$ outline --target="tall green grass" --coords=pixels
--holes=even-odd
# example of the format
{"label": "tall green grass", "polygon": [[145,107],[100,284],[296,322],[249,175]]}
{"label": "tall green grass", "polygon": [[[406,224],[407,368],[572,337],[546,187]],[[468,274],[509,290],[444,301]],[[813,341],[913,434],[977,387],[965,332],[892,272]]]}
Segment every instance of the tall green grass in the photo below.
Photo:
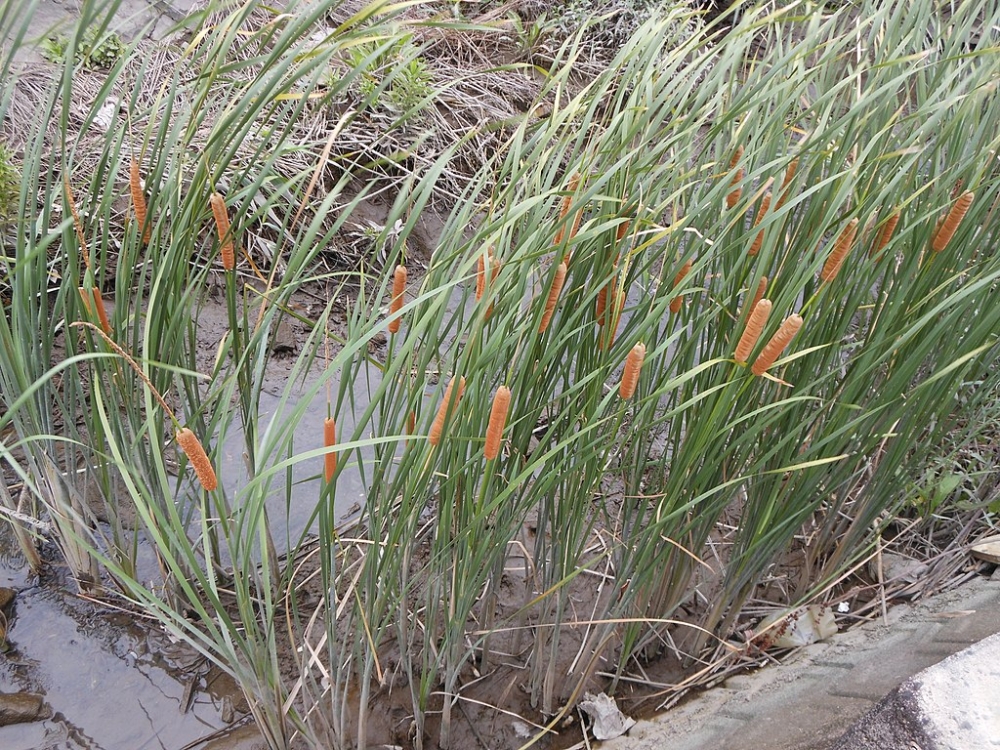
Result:
{"label": "tall green grass", "polygon": [[[361,202],[384,184],[336,150],[338,131],[364,117],[351,82],[414,29],[442,24],[436,15],[413,21],[414,3],[376,3],[343,22],[319,44],[305,42],[336,8],[292,3],[283,15],[257,3],[213,7],[192,21],[190,38],[165,62],[137,43],[112,70],[80,122],[80,74],[68,66],[39,99],[40,115],[22,148],[21,223],[3,238],[4,317],[0,318],[0,425],[18,436],[0,450],[45,514],[81,587],[115,587],[235,676],[270,746],[365,747],[374,690],[409,691],[416,744],[451,744],[451,716],[474,666],[487,670],[499,654],[522,665],[532,705],[554,726],[598,672],[620,677],[673,641],[698,658],[728,636],[761,578],[793,547],[809,566],[788,605],[813,597],[871,545],[964,412],[997,389],[996,225],[1000,55],[985,31],[999,20],[995,3],[961,5],[944,25],[930,0],[901,0],[828,11],[804,2],[750,10],[727,36],[682,34],[691,13],[681,8],[641,26],[603,75],[580,81],[578,38],[561,47],[533,113],[508,127],[506,141],[448,213],[438,245],[421,273],[403,249],[449,167],[450,150],[420,170],[394,176],[387,227],[401,226],[382,273],[321,274],[317,261]],[[334,300],[316,317],[283,394],[285,420],[267,423],[259,413],[270,331],[297,291],[321,280],[349,299],[342,341],[330,333]],[[242,433],[248,476],[236,492],[203,489],[172,442],[179,427],[190,427],[215,461],[228,435]],[[279,548],[265,501],[276,492],[290,497],[293,466],[316,466],[312,532]],[[223,191],[237,244],[265,236],[275,256],[223,270],[208,196]],[[214,284],[222,285],[230,328],[209,371],[198,367],[198,319]],[[351,416],[356,428],[331,448],[297,451],[295,436],[324,429],[307,407],[336,381],[329,416]],[[773,311],[747,365],[733,359],[761,278]],[[337,529],[337,484],[345,471],[358,471],[367,496],[357,525]],[[409,263],[411,282],[384,357],[373,361],[368,345],[385,334],[395,264]],[[133,157],[144,173],[151,241],[121,213]],[[502,453],[490,461],[482,454],[493,395],[503,384],[512,394]],[[803,327],[765,375],[749,367],[784,318],[801,314]],[[114,296],[110,337],[128,358],[79,321],[99,322],[81,302],[80,286]],[[935,224],[967,189],[975,199],[948,245],[933,251]],[[518,549],[523,551],[523,606],[500,608],[498,594]],[[627,354],[640,342],[647,350],[635,396],[623,401],[618,388]],[[123,115],[106,134],[92,127],[102,95],[126,91]],[[81,490],[91,478],[102,488],[110,522],[94,525]],[[845,227],[857,220],[857,233],[835,276],[823,269]],[[329,76],[334,61],[359,48],[375,50],[345,77]],[[680,617],[706,564],[713,569],[703,602]],[[140,570],[140,539],[153,547],[159,571],[153,581]],[[89,266],[68,207],[67,182],[75,193]],[[879,231],[896,211],[901,219],[887,245],[874,253]],[[125,495],[135,504],[139,528],[128,528],[117,511]],[[382,370],[364,404],[354,396],[373,365]],[[320,458],[334,449],[338,459],[332,482],[323,480]],[[476,301],[477,268],[500,264]],[[464,378],[464,394],[442,405],[446,385]],[[10,37],[18,21],[8,7],[1,16]],[[440,440],[427,440],[439,412],[444,418]],[[568,268],[561,290],[551,293],[562,260]],[[298,659],[296,675],[280,665],[279,654]],[[0,100],[11,115],[14,76]],[[102,18],[86,15],[73,39]],[[303,136],[303,118],[326,127]],[[574,598],[589,589],[586,612]]]}

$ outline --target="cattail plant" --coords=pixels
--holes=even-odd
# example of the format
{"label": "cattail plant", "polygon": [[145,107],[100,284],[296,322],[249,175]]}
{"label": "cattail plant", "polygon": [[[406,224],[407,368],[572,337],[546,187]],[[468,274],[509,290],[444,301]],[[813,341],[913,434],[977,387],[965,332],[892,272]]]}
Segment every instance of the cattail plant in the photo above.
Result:
{"label": "cattail plant", "polygon": [[737,204],[742,194],[742,190],[739,186],[745,175],[743,167],[736,168],[744,153],[743,145],[739,145],[733,155],[730,162],[730,170],[736,169],[730,183],[733,188],[727,196],[726,201],[727,207],[731,209]]}
{"label": "cattail plant", "polygon": [[218,484],[216,474],[211,462],[201,442],[189,428],[185,427],[178,430],[176,434],[177,443],[188,458],[200,482],[205,490],[210,492],[215,490]]}
{"label": "cattail plant", "polygon": [[564,221],[569,212],[573,199],[581,178],[580,173],[576,172],[572,176],[567,188],[567,194],[562,198],[559,215],[559,220],[560,226],[553,243],[557,246],[561,244],[565,235],[565,226]]}
{"label": "cattail plant", "polygon": [[879,254],[889,243],[900,219],[900,211],[897,209],[890,214],[879,230],[877,237],[870,254],[872,256]]}
{"label": "cattail plant", "polygon": [[960,195],[939,227],[935,231],[932,242],[932,249],[936,252],[942,251],[949,243],[968,211],[974,199],[974,193],[969,190]]}
{"label": "cattail plant", "polygon": [[565,262],[561,262],[556,269],[553,280],[545,305],[543,313],[538,330],[539,334],[544,333],[551,321],[559,295],[564,284],[567,272],[567,266]]}
{"label": "cattail plant", "polygon": [[[336,444],[336,427],[334,418],[327,417],[324,421],[324,447],[331,448]],[[330,449],[324,456],[325,472],[325,479],[328,484],[331,481],[336,471],[337,462],[336,453]]]}
{"label": "cattail plant", "polygon": [[477,302],[481,300],[485,292],[486,284],[486,264],[484,255],[479,252],[477,259],[477,272],[475,298]]}
{"label": "cattail plant", "polygon": [[391,319],[388,325],[389,332],[393,334],[398,333],[401,323],[401,318],[398,314],[403,305],[407,278],[407,270],[405,266],[398,264],[394,272],[393,283],[392,296],[389,313]]}
{"label": "cattail plant", "polygon": [[832,282],[837,276],[845,258],[851,248],[856,234],[859,220],[853,217],[842,230],[836,242],[833,250],[827,259],[822,269],[820,276],[823,282]]}
{"label": "cattail plant", "polygon": [[213,192],[210,198],[210,203],[220,243],[220,254],[224,270],[232,272],[235,268],[235,251],[232,237],[229,217],[224,198],[218,192]]}
{"label": "cattail plant", "polygon": [[129,178],[131,198],[136,221],[142,244],[149,244],[151,237],[151,226],[147,224],[147,206],[141,183],[139,167],[138,163],[133,158],[130,163]]}
{"label": "cattail plant", "polygon": [[790,186],[797,171],[799,158],[795,157],[787,166],[779,191],[780,195],[775,206],[776,211],[780,209],[784,204],[789,196],[790,192]]}
{"label": "cattail plant", "polygon": [[619,391],[621,399],[626,400],[631,399],[635,392],[638,382],[639,376],[644,362],[646,351],[645,343],[639,342],[632,348],[627,356],[621,381]]}
{"label": "cattail plant", "polygon": [[494,460],[499,453],[502,435],[510,406],[511,392],[507,386],[500,386],[494,396],[487,428],[484,452],[485,460]]}
{"label": "cattail plant", "polygon": [[751,368],[754,375],[760,376],[772,366],[779,356],[790,343],[803,324],[802,316],[794,314],[784,320],[779,329],[771,338],[753,364]]}
{"label": "cattail plant", "polygon": [[91,262],[81,219],[68,176],[64,174],[63,179],[63,183],[66,194],[67,201],[71,214],[81,254],[86,268],[91,269]]}
{"label": "cattail plant", "polygon": [[746,363],[760,336],[768,320],[773,305],[768,299],[761,299],[753,307],[745,328],[735,350],[734,359],[740,363]]}
{"label": "cattail plant", "polygon": [[606,313],[609,288],[611,288],[613,294],[613,282],[612,282],[600,288],[595,304],[595,311],[596,321],[598,326],[604,326],[606,317]]}
{"label": "cattail plant", "polygon": [[[452,405],[452,396],[456,380],[454,376],[446,387],[443,398],[436,415],[429,434],[429,441],[432,446],[437,446],[440,442],[443,431],[446,418]],[[458,386],[457,393],[454,398],[454,406],[457,406],[464,392],[466,381],[463,376],[458,379]]]}
{"label": "cattail plant", "polygon": [[[677,288],[688,274],[693,266],[693,259],[689,259],[685,263],[675,277],[673,283],[672,288]],[[670,312],[675,314],[680,311],[683,304],[683,295],[676,295],[671,301],[669,306]]]}
{"label": "cattail plant", "polygon": [[[752,227],[756,228],[762,221],[770,206],[772,197],[769,191],[763,197]],[[762,228],[757,234],[748,254],[753,257],[757,255],[762,245],[764,237],[764,231]]]}

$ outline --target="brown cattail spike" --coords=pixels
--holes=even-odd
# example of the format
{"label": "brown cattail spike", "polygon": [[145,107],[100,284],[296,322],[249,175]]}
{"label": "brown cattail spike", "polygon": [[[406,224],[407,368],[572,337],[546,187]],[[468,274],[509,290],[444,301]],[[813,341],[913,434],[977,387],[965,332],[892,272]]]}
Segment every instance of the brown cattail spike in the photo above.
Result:
{"label": "brown cattail spike", "polygon": [[788,165],[779,191],[780,193],[778,201],[775,206],[775,210],[780,209],[787,200],[790,191],[789,187],[797,171],[799,160],[796,156]]}
{"label": "brown cattail spike", "polygon": [[884,223],[879,231],[876,241],[871,254],[876,255],[880,253],[889,243],[900,219],[900,212],[896,209],[888,218]]}
{"label": "brown cattail spike", "polygon": [[101,293],[99,288],[93,287],[92,292],[94,303],[94,307],[100,324],[105,333],[110,336],[112,334],[112,330],[103,301]]}
{"label": "brown cattail spike", "polygon": [[228,213],[224,199],[220,194],[213,192],[210,199],[210,203],[220,243],[220,251],[223,267],[226,271],[233,271],[235,267],[235,252]]}
{"label": "brown cattail spike", "polygon": [[565,235],[565,228],[564,221],[569,212],[576,191],[580,181],[580,174],[577,172],[572,175],[567,188],[567,194],[562,198],[559,215],[559,221],[561,225],[554,240],[554,244],[558,246],[562,241]]}
{"label": "brown cattail spike", "polygon": [[477,260],[476,294],[476,300],[477,302],[481,300],[485,292],[486,284],[486,267],[485,256],[479,252]]}
{"label": "brown cattail spike", "polygon": [[539,326],[539,334],[544,333],[551,321],[559,295],[564,284],[567,272],[567,265],[563,261],[556,269],[553,280],[545,305],[542,317]]}
{"label": "brown cattail spike", "polygon": [[[324,421],[324,447],[330,448],[336,445],[336,431],[335,420],[327,417]],[[331,481],[336,471],[337,461],[336,453],[331,450],[324,455],[325,471],[325,479],[328,484]]]}
{"label": "brown cattail spike", "polygon": [[859,220],[855,217],[843,228],[836,242],[833,250],[827,259],[820,274],[822,281],[831,282],[837,277],[844,260],[851,248],[857,231]]}
{"label": "brown cattail spike", "polygon": [[596,301],[595,310],[596,320],[598,326],[603,326],[605,323],[607,303],[608,293],[610,284],[603,286],[599,291]]}
{"label": "brown cattail spike", "polygon": [[616,235],[616,241],[621,241],[626,235],[630,227],[630,219],[625,219],[618,227]]}
{"label": "brown cattail spike", "polygon": [[456,381],[454,376],[446,387],[442,401],[434,420],[429,435],[429,441],[432,446],[437,446],[440,442],[443,431],[446,418],[450,411],[454,411],[452,407],[456,407],[464,392],[466,382],[464,377],[458,378],[458,389],[457,394],[453,400],[452,396]]}
{"label": "brown cattail spike", "polygon": [[736,170],[731,182],[734,187],[727,196],[726,201],[727,207],[731,209],[739,202],[742,192],[742,188],[737,186],[744,180],[744,171],[742,167]]}
{"label": "brown cattail spike", "polygon": [[773,305],[768,299],[761,299],[753,308],[745,328],[735,350],[735,360],[740,363],[746,363],[760,336],[768,320]]}
{"label": "brown cattail spike", "polygon": [[149,244],[151,237],[151,226],[147,224],[147,206],[142,187],[138,163],[133,159],[130,164],[130,190],[134,212],[139,233],[143,244]]}
{"label": "brown cattail spike", "polygon": [[[754,222],[755,229],[762,221],[770,206],[772,197],[769,191],[763,197]],[[764,231],[762,228],[758,233],[749,251],[749,256],[756,256],[762,245],[764,237]]]}
{"label": "brown cattail spike", "polygon": [[389,332],[393,334],[397,333],[400,329],[401,319],[398,314],[403,305],[404,298],[407,279],[407,271],[405,266],[401,265],[397,265],[394,274],[393,283],[392,298],[390,304],[390,315],[391,319],[388,325]]}
{"label": "brown cattail spike", "polygon": [[487,428],[484,452],[485,460],[494,460],[499,453],[502,435],[509,409],[511,398],[511,390],[505,386],[500,386],[494,396]]}
{"label": "brown cattail spike", "polygon": [[935,232],[932,243],[932,249],[936,252],[942,251],[949,243],[968,211],[974,199],[974,192],[966,191],[959,196],[939,228]]}
{"label": "brown cattail spike", "polygon": [[[676,276],[673,282],[672,288],[678,287],[691,270],[693,263],[693,259],[686,261]],[[671,313],[679,313],[683,304],[683,295],[678,295],[671,300],[669,308]]]}
{"label": "brown cattail spike", "polygon": [[187,427],[180,429],[176,435],[177,443],[188,458],[200,482],[206,491],[214,491],[218,485],[216,474],[202,444],[194,433]]}
{"label": "brown cattail spike", "polygon": [[768,283],[768,278],[764,275],[760,280],[754,295],[748,308],[746,309],[753,311],[757,304],[764,296]]}
{"label": "brown cattail spike", "polygon": [[620,386],[620,396],[623,400],[627,400],[631,399],[635,392],[643,363],[645,358],[646,348],[644,344],[640,342],[635,345],[627,356]]}
{"label": "brown cattail spike", "polygon": [[767,343],[762,351],[752,365],[751,370],[755,376],[760,376],[772,366],[784,349],[788,346],[803,324],[803,319],[797,314],[793,314],[784,320],[779,329]]}

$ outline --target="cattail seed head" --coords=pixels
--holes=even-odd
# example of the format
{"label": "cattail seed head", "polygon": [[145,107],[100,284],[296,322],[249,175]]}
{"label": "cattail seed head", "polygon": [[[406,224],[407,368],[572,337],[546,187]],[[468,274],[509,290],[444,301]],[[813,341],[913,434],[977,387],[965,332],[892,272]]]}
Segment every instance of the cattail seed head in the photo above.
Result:
{"label": "cattail seed head", "polygon": [[602,327],[605,323],[608,293],[610,284],[604,286],[599,290],[595,306],[595,312],[597,325]]}
{"label": "cattail seed head", "polygon": [[727,196],[726,201],[727,207],[731,209],[738,203],[742,194],[742,188],[737,186],[743,181],[745,173],[743,168],[739,168],[735,172],[731,181],[731,185],[735,186]]}
{"label": "cattail seed head", "polygon": [[758,284],[757,288],[749,306],[747,309],[753,311],[758,303],[764,296],[768,283],[768,277],[762,276]]}
{"label": "cattail seed head", "polygon": [[235,251],[230,226],[230,222],[224,198],[218,192],[213,192],[210,198],[210,203],[220,243],[220,254],[224,270],[232,272],[235,268]]}
{"label": "cattail seed head", "polygon": [[485,292],[486,282],[486,267],[484,255],[480,253],[477,259],[476,297],[477,302],[481,300]]}
{"label": "cattail seed head", "polygon": [[544,333],[551,321],[559,295],[564,284],[567,272],[567,265],[563,261],[556,269],[553,280],[545,305],[541,321],[538,330],[539,334]]}
{"label": "cattail seed head", "polygon": [[103,301],[100,289],[95,286],[92,290],[92,294],[94,303],[94,307],[100,324],[105,333],[110,336],[112,334],[112,330]]}
{"label": "cattail seed head", "polygon": [[64,174],[63,178],[63,182],[68,204],[73,220],[74,228],[76,233],[81,254],[87,269],[91,269],[91,261],[86,241],[82,221],[75,200],[69,179],[69,176]]}
{"label": "cattail seed head", "polygon": [[754,375],[760,376],[772,366],[778,357],[791,342],[803,324],[803,319],[797,314],[793,314],[784,320],[779,329],[767,343],[762,351],[750,368]]}
{"label": "cattail seed head", "polygon": [[487,428],[484,452],[485,460],[494,460],[499,453],[502,435],[507,417],[511,399],[511,393],[509,388],[505,386],[500,386],[494,396]]}
{"label": "cattail seed head", "polygon": [[620,386],[620,397],[624,400],[628,400],[634,395],[643,363],[645,358],[646,350],[645,344],[641,342],[634,346],[627,356]]}
{"label": "cattail seed head", "polygon": [[877,255],[888,245],[897,226],[900,219],[900,211],[898,210],[891,213],[880,229],[875,243],[872,250],[871,255]]}
{"label": "cattail seed head", "polygon": [[390,315],[391,319],[388,325],[389,332],[393,334],[397,333],[400,329],[401,319],[398,314],[403,305],[404,298],[407,279],[407,270],[405,266],[401,265],[397,265],[394,274],[393,283],[392,298],[390,304]]}
{"label": "cattail seed head", "polygon": [[458,386],[457,393],[454,398],[454,404],[452,405],[452,396],[456,380],[454,376],[446,387],[442,401],[434,420],[429,435],[429,441],[432,446],[437,446],[440,442],[443,431],[446,418],[450,411],[454,410],[452,406],[456,408],[464,392],[466,380],[463,376],[458,379]]}
{"label": "cattail seed head", "polygon": [[574,195],[578,187],[580,180],[580,172],[575,172],[571,177],[567,189],[567,194],[562,197],[559,214],[559,221],[561,225],[554,240],[554,244],[558,246],[562,241],[565,235],[565,224],[563,223],[571,207]]}
{"label": "cattail seed head", "polygon": [[827,259],[820,274],[821,279],[825,282],[832,282],[838,274],[845,258],[853,243],[857,230],[859,220],[855,217],[843,228],[836,242],[833,250]]}
{"label": "cattail seed head", "polygon": [[[772,197],[770,192],[766,192],[762,199],[754,223],[754,229],[761,223],[770,206]],[[764,230],[760,230],[757,235],[749,251],[749,256],[756,256],[761,248],[764,237]]]}
{"label": "cattail seed head", "polygon": [[[676,288],[683,280],[687,276],[691,269],[693,264],[693,259],[688,259],[674,278],[672,288]],[[683,295],[678,295],[671,300],[669,308],[671,313],[675,314],[679,312],[683,304]]]}
{"label": "cattail seed head", "polygon": [[738,163],[743,156],[744,152],[744,148],[741,144],[736,147],[731,158],[729,166],[730,170],[736,167]]}
{"label": "cattail seed head", "polygon": [[[333,447],[336,443],[336,430],[335,421],[332,417],[324,419],[324,447],[329,448]],[[324,456],[325,472],[325,479],[328,484],[331,481],[336,471],[337,461],[336,453],[332,451],[328,451]]]}
{"label": "cattail seed head", "polygon": [[216,474],[202,444],[194,433],[187,427],[179,429],[176,435],[177,443],[188,458],[200,482],[206,491],[214,491],[218,485]]}
{"label": "cattail seed head", "polygon": [[974,199],[974,193],[969,190],[960,195],[952,207],[941,225],[935,232],[932,243],[932,249],[936,252],[942,251],[949,243],[968,211]]}
{"label": "cattail seed head", "polygon": [[789,186],[793,180],[796,173],[799,161],[799,157],[795,157],[788,165],[779,191],[780,195],[774,210],[780,209],[784,204],[789,196],[790,192]]}
{"label": "cattail seed head", "polygon": [[773,305],[768,299],[761,299],[753,308],[735,351],[735,360],[740,363],[746,363],[760,336],[768,320]]}
{"label": "cattail seed head", "polygon": [[625,237],[629,230],[630,226],[630,221],[631,220],[627,219],[620,224],[619,225],[616,234],[616,241],[621,241]]}
{"label": "cattail seed head", "polygon": [[149,244],[151,237],[151,226],[147,225],[147,207],[145,197],[142,188],[138,163],[133,159],[130,164],[130,191],[138,230],[141,234],[141,240],[143,244]]}

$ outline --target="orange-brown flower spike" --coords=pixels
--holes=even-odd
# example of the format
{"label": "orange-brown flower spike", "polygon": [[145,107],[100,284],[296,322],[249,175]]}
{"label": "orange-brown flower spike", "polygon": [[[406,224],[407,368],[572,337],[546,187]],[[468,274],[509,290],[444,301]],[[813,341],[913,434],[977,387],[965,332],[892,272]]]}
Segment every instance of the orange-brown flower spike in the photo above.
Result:
{"label": "orange-brown flower spike", "polygon": [[738,363],[746,363],[750,355],[757,343],[769,317],[773,305],[768,299],[761,299],[753,308],[745,328],[736,348],[734,358]]}
{"label": "orange-brown flower spike", "polygon": [[551,321],[559,295],[564,284],[567,272],[567,265],[563,261],[556,269],[553,280],[545,305],[542,318],[540,322],[538,330],[539,334],[544,333]]}
{"label": "orange-brown flower spike", "polygon": [[782,207],[787,200],[790,192],[789,187],[797,171],[799,160],[796,156],[788,165],[779,191],[780,195],[775,207],[776,211]]}
{"label": "orange-brown flower spike", "polygon": [[619,391],[621,399],[626,400],[631,399],[635,392],[640,374],[644,361],[646,353],[646,346],[641,342],[634,345],[627,356],[625,364]]}
{"label": "orange-brown flower spike", "polygon": [[[755,229],[761,222],[769,209],[772,198],[771,193],[767,192],[763,197],[753,225]],[[758,254],[763,242],[764,236],[764,231],[762,228],[758,233],[749,251],[749,256],[755,256]]]}
{"label": "orange-brown flower spike", "polygon": [[604,286],[599,290],[595,305],[595,309],[596,321],[598,326],[604,326],[605,322],[607,305],[608,292],[610,284]]}
{"label": "orange-brown flower spike", "polygon": [[[683,280],[687,276],[691,269],[693,264],[693,259],[688,259],[676,276],[673,282],[672,288],[676,288]],[[683,304],[683,295],[678,295],[671,300],[669,307],[670,312],[675,314],[679,312]]]}
{"label": "orange-brown flower spike", "polygon": [[405,266],[401,265],[397,265],[394,274],[392,296],[389,314],[391,319],[388,325],[388,329],[390,333],[395,334],[400,330],[401,318],[398,314],[403,305],[404,298],[407,279],[407,271]]}
{"label": "orange-brown flower spike", "polygon": [[142,188],[138,163],[133,159],[130,164],[130,191],[137,225],[141,238],[142,244],[149,244],[151,237],[151,226],[147,224],[147,206],[144,194]]}
{"label": "orange-brown flower spike", "polygon": [[485,292],[486,284],[486,264],[484,255],[479,252],[477,259],[476,295],[476,300],[477,302],[481,300]]}
{"label": "orange-brown flower spike", "polygon": [[[733,208],[739,200],[742,192],[740,187],[735,187],[727,196],[726,202],[729,209]],[[744,149],[742,145],[738,145],[731,159],[729,167],[732,171],[737,165],[744,153]],[[735,172],[731,181],[731,185],[736,186],[743,180],[745,174],[743,168],[738,168]]]}
{"label": "orange-brown flower spike", "polygon": [[509,410],[511,398],[511,390],[505,386],[500,386],[495,393],[487,426],[484,453],[486,460],[494,460],[499,453],[502,436]]}
{"label": "orange-brown flower spike", "polygon": [[758,302],[763,298],[767,288],[768,282],[768,277],[762,276],[759,282],[755,293],[748,308],[751,312],[755,308]]}
{"label": "orange-brown flower spike", "polygon": [[621,241],[625,237],[629,230],[631,219],[626,219],[618,226],[616,236],[616,241]]}
{"label": "orange-brown flower spike", "polygon": [[220,254],[224,270],[232,272],[235,268],[235,252],[228,213],[224,199],[220,194],[213,192],[210,199],[210,203],[220,243]]}
{"label": "orange-brown flower spike", "polygon": [[833,250],[827,259],[820,274],[822,281],[831,282],[837,277],[844,260],[854,242],[859,220],[855,217],[843,228],[836,242]]}
{"label": "orange-brown flower spike", "polygon": [[751,367],[753,374],[759,377],[772,366],[779,356],[791,342],[803,324],[803,319],[797,314],[793,314],[784,320],[779,329],[766,344],[764,348]]}
{"label": "orange-brown flower spike", "polygon": [[92,290],[92,294],[94,302],[95,311],[102,329],[110,336],[112,334],[112,330],[103,301],[100,289],[95,286]]}
{"label": "orange-brown flower spike", "polygon": [[936,253],[944,250],[951,240],[969,209],[974,199],[974,194],[971,190],[961,194],[947,215],[942,225],[935,232],[932,243],[932,248]]}
{"label": "orange-brown flower spike", "polygon": [[565,226],[564,221],[569,212],[576,191],[580,181],[580,172],[575,172],[571,177],[567,189],[567,194],[562,198],[559,215],[559,221],[561,225],[553,243],[557,246],[561,243],[565,235]]}
{"label": "orange-brown flower spike", "polygon": [[[332,448],[336,443],[336,427],[334,419],[329,417],[324,420],[324,448]],[[336,471],[337,461],[336,453],[332,451],[328,451],[324,456],[325,474],[325,479],[328,484],[331,481]]]}
{"label": "orange-brown flower spike", "polygon": [[178,430],[176,437],[177,443],[188,458],[200,482],[206,491],[214,491],[218,485],[216,474],[202,444],[191,430],[185,427]]}
{"label": "orange-brown flower spike", "polygon": [[440,442],[444,427],[445,420],[449,413],[449,410],[454,411],[458,404],[464,392],[466,380],[463,376],[458,379],[458,389],[457,394],[454,398],[454,408],[452,408],[452,396],[456,380],[454,376],[446,387],[443,398],[436,415],[429,434],[429,441],[432,446],[437,446]]}
{"label": "orange-brown flower spike", "polygon": [[875,243],[872,250],[871,255],[877,255],[888,245],[894,233],[900,219],[900,211],[896,210],[889,216],[880,229]]}

